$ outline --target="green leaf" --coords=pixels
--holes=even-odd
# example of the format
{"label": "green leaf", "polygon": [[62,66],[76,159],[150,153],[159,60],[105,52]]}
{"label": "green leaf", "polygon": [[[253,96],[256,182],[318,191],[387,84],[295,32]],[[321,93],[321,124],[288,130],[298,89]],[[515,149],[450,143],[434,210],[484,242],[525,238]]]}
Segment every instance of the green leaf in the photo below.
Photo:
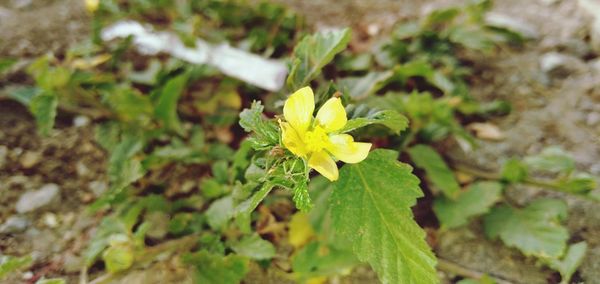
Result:
{"label": "green leaf", "polygon": [[411,208],[423,194],[418,185],[420,180],[411,173],[411,167],[396,160],[398,152],[378,149],[371,152],[365,160],[357,164],[346,164],[341,168],[339,179],[335,184],[330,200],[333,225],[338,236],[347,238],[359,260],[369,262],[383,283],[439,283],[435,269],[436,259],[424,239],[426,234],[413,219]]}
{"label": "green leaf", "polygon": [[112,245],[107,249],[103,252],[102,258],[106,266],[107,271],[110,273],[114,273],[122,271],[127,269],[133,265],[134,259],[133,250],[129,245],[125,244],[120,244],[116,245]]}
{"label": "green leaf", "polygon": [[126,86],[120,86],[103,93],[103,98],[115,113],[118,119],[127,122],[132,122],[140,126],[144,126],[150,123],[152,114],[154,110],[152,103],[149,97],[141,94],[139,91]]}
{"label": "green leaf", "polygon": [[231,196],[227,196],[213,202],[210,206],[206,211],[207,221],[211,228],[215,230],[221,230],[225,225],[233,216],[233,200]]}
{"label": "green leaf", "polygon": [[308,190],[308,183],[304,182],[300,182],[294,189],[294,193],[293,200],[296,206],[299,210],[304,212],[309,211],[312,207],[312,203]]}
{"label": "green leaf", "polygon": [[359,100],[364,99],[374,94],[384,86],[386,81],[388,81],[394,74],[394,72],[390,70],[386,71],[378,72],[371,72],[366,75],[362,77],[349,77],[338,80],[338,84],[342,90],[346,93],[354,100]]}
{"label": "green leaf", "polygon": [[250,109],[244,109],[240,114],[240,119],[239,124],[245,131],[253,133],[252,137],[249,138],[255,149],[263,148],[277,144],[279,140],[279,134],[277,125],[271,121],[263,117],[263,107],[260,101],[254,101],[252,104]]}
{"label": "green leaf", "polygon": [[95,138],[96,142],[106,150],[112,152],[113,150],[119,142],[120,131],[118,123],[111,121],[97,125],[95,129]]}
{"label": "green leaf", "polygon": [[453,172],[448,167],[442,158],[432,147],[425,145],[417,145],[407,150],[413,162],[420,168],[424,169],[428,178],[433,184],[437,188],[443,192],[445,196],[451,199],[456,199],[460,191],[460,186],[456,180]]}
{"label": "green leaf", "polygon": [[322,68],[332,60],[336,54],[344,50],[351,39],[351,33],[350,29],[344,29],[342,30],[317,33],[313,35],[305,36],[297,45],[294,49],[292,59],[291,69],[287,79],[287,85],[292,90],[296,90],[308,85],[308,83],[320,74]]}
{"label": "green leaf", "polygon": [[145,174],[145,170],[143,168],[139,159],[135,159],[134,156],[141,151],[145,144],[142,138],[132,134],[125,136],[121,142],[116,146],[110,157],[107,171],[111,185],[111,190],[118,191],[122,189],[140,178]]}
{"label": "green leaf", "polygon": [[478,182],[471,185],[467,190],[460,192],[456,200],[452,200],[445,197],[436,198],[433,208],[443,227],[450,228],[460,227],[467,224],[471,218],[487,213],[494,204],[500,200],[502,191],[502,184],[495,182]]}
{"label": "green leaf", "polygon": [[565,255],[562,259],[558,259],[552,258],[545,261],[551,268],[558,271],[561,275],[561,284],[565,284],[569,283],[572,276],[583,261],[585,257],[588,247],[586,242],[583,241],[575,244],[570,245]]}
{"label": "green leaf", "polygon": [[570,172],[575,169],[575,163],[572,157],[568,153],[564,152],[561,148],[556,146],[552,146],[544,149],[541,153],[535,156],[526,157],[524,161],[528,166],[535,170],[554,173],[566,173]]}
{"label": "green leaf", "polygon": [[[390,129],[393,133],[398,134],[402,131],[408,127],[409,121],[405,116],[396,111],[392,110],[383,110],[379,111],[371,109],[362,117],[354,117],[348,120],[348,121],[344,127],[340,132],[343,133],[349,132],[372,124],[380,124],[385,126]],[[361,107],[359,105],[353,113],[356,114],[362,112],[357,110]]]}
{"label": "green leaf", "polygon": [[10,256],[4,256],[0,258],[0,280],[7,276],[10,273],[27,267],[32,264],[33,260],[31,256],[18,257]]}
{"label": "green leaf", "polygon": [[597,185],[596,178],[590,174],[578,172],[580,173],[571,174],[568,178],[562,179],[558,182],[558,186],[564,191],[569,193],[580,194],[584,194],[595,189]]}
{"label": "green leaf", "polygon": [[253,234],[253,235],[245,237],[230,246],[236,253],[240,255],[245,256],[251,259],[258,260],[270,259],[274,257],[276,252],[275,248],[272,243],[263,239],[257,234]]}
{"label": "green leaf", "polygon": [[0,58],[0,75],[3,75],[4,72],[8,70],[19,61],[17,59],[9,58]]}
{"label": "green leaf", "polygon": [[162,121],[164,127],[177,133],[181,134],[183,130],[182,126],[177,113],[177,103],[185,88],[188,78],[188,74],[183,74],[169,80],[162,89],[158,98],[155,104],[155,116]]}
{"label": "green leaf", "polygon": [[235,284],[240,283],[248,271],[248,267],[247,260],[240,256],[234,255],[223,256],[211,253],[205,250],[191,254],[182,255],[183,262],[193,265],[196,269],[195,274],[195,283],[206,283]]}
{"label": "green leaf", "polygon": [[528,175],[528,170],[526,165],[518,159],[513,158],[508,160],[504,163],[501,173],[502,179],[511,183],[516,183],[524,181]]}
{"label": "green leaf", "polygon": [[256,208],[274,187],[275,186],[269,183],[264,183],[258,191],[256,192],[248,199],[236,206],[234,215],[237,216],[244,215],[248,215],[253,212]]}
{"label": "green leaf", "polygon": [[455,283],[458,284],[496,284],[496,281],[495,281],[490,277],[487,275],[483,275],[480,279],[476,280],[477,279],[464,279],[457,282]]}
{"label": "green leaf", "polygon": [[58,101],[56,96],[46,93],[42,93],[32,98],[29,107],[30,112],[32,113],[35,118],[39,133],[45,136],[49,134],[54,125],[57,112]]}
{"label": "green leaf", "polygon": [[535,201],[523,209],[517,209],[504,205],[493,208],[491,212],[484,217],[484,229],[487,237],[494,239],[499,237],[507,246],[515,247],[522,251],[525,255],[532,256],[557,258],[561,256],[564,252],[569,235],[567,229],[559,222],[567,217],[567,206],[562,200],[552,199],[540,199]]}
{"label": "green leaf", "polygon": [[30,105],[32,100],[42,92],[42,90],[36,87],[18,87],[20,88],[15,88],[15,89],[8,92],[8,97],[12,98],[13,99],[26,106]]}

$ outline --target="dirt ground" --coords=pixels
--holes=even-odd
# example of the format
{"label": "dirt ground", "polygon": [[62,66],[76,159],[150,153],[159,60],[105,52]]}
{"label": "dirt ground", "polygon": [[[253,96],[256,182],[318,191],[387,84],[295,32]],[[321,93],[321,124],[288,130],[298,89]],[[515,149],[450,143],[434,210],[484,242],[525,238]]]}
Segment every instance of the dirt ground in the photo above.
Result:
{"label": "dirt ground", "polygon": [[[512,103],[513,113],[491,121],[503,131],[505,139],[493,142],[484,140],[474,152],[465,153],[456,147],[448,154],[452,160],[489,170],[497,170],[505,158],[540,152],[545,146],[558,145],[575,155],[579,168],[600,177],[600,64],[589,44],[589,18],[575,0],[535,0],[528,1],[505,0],[496,2],[494,12],[519,20],[534,33],[534,39],[521,49],[503,49],[491,56],[474,57],[475,78],[472,83],[472,94],[480,100],[503,99]],[[94,144],[90,125],[81,123],[85,118],[61,116],[56,130],[51,137],[42,139],[37,136],[32,118],[16,103],[0,100],[0,225],[16,215],[24,225],[9,233],[0,233],[0,251],[4,254],[18,255],[33,254],[39,263],[23,281],[31,283],[39,275],[70,275],[69,279],[75,281],[81,262],[80,254],[93,227],[100,219],[84,213],[84,206],[95,198],[106,187],[105,154]],[[6,0],[0,2],[0,56],[28,57],[59,50],[85,37],[89,29],[85,12],[80,1],[48,1]],[[368,43],[378,38],[365,36],[368,30],[377,34],[385,33],[399,19],[419,17],[424,11],[462,1],[379,0],[373,1],[336,1],[335,5],[323,0],[308,1],[280,0],[305,15],[310,23],[319,28],[350,25],[356,30],[353,48],[368,48]],[[478,224],[470,227],[446,232],[439,236],[435,249],[438,256],[471,270],[484,272],[513,283],[554,283],[559,277],[551,271],[541,268],[515,250],[485,239]],[[573,279],[589,283],[600,283],[600,212],[597,204],[530,187],[509,188],[517,203],[524,203],[537,196],[557,196],[566,199],[570,208],[568,225],[574,241],[585,240],[589,243],[588,256]],[[55,183],[60,191],[51,204],[39,210],[21,214],[16,213],[15,204],[23,193],[41,188]],[[546,72],[539,66],[549,52],[559,53],[566,62],[557,72]],[[358,275],[353,283],[371,283],[373,278]]]}

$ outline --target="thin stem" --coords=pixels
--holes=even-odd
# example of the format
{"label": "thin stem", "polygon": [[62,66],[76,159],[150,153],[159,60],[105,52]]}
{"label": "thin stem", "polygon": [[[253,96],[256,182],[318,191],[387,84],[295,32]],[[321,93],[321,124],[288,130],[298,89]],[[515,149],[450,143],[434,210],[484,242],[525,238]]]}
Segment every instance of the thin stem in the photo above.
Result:
{"label": "thin stem", "polygon": [[[475,279],[479,280],[487,274],[481,272],[469,269],[447,260],[438,257],[437,269],[442,271],[463,277]],[[498,284],[512,284],[512,282],[501,279],[495,277],[487,276],[494,280]]]}

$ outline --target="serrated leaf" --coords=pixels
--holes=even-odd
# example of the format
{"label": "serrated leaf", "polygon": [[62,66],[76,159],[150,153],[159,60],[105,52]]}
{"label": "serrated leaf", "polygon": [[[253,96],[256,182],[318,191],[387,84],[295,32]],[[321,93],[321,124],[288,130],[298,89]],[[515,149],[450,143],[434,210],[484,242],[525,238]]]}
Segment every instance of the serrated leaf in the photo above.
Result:
{"label": "serrated leaf", "polygon": [[349,120],[347,122],[343,129],[339,132],[344,133],[348,132],[373,124],[380,124],[385,126],[390,129],[393,133],[398,134],[402,131],[408,127],[409,121],[405,116],[393,110],[382,110],[380,111],[370,111],[363,117],[356,117]]}
{"label": "serrated leaf", "polygon": [[444,228],[451,228],[459,227],[468,224],[469,220],[474,217],[479,216],[487,212],[496,202],[500,200],[502,191],[502,184],[495,182],[478,182],[473,184],[467,189],[459,194],[456,200],[452,200],[445,197],[437,198],[434,202],[433,210]]}
{"label": "serrated leaf", "polygon": [[252,104],[250,109],[244,109],[240,114],[240,119],[239,124],[245,131],[253,133],[252,137],[249,139],[255,148],[262,148],[277,144],[279,139],[279,134],[277,125],[271,121],[264,118],[263,115],[263,107],[260,101],[254,101]]}
{"label": "serrated leaf", "polygon": [[292,262],[292,268],[295,275],[300,283],[313,283],[306,280],[320,276],[331,276],[343,274],[358,264],[357,260],[351,251],[342,250],[317,242],[311,242],[296,253]]}
{"label": "serrated leaf", "polygon": [[312,201],[309,194],[308,189],[308,184],[305,182],[300,182],[294,189],[294,193],[293,200],[295,204],[296,208],[297,208],[301,211],[305,212],[309,210],[312,206]]}
{"label": "serrated leaf", "polygon": [[273,258],[275,255],[276,250],[272,243],[263,239],[257,234],[253,234],[253,235],[245,237],[235,243],[231,244],[232,250],[238,254],[256,260],[261,260]]}
{"label": "serrated leaf", "polygon": [[453,173],[442,158],[432,147],[425,145],[416,145],[409,149],[408,152],[413,162],[420,168],[424,169],[428,178],[433,184],[437,188],[447,197],[454,200],[458,195],[460,191],[460,187]]}
{"label": "serrated leaf", "polygon": [[394,72],[390,70],[386,71],[378,72],[371,72],[366,75],[362,77],[351,77],[343,78],[338,81],[338,84],[342,90],[350,96],[354,100],[359,100],[364,99],[374,94],[383,87],[385,82],[389,80],[394,74]]}
{"label": "serrated leaf", "polygon": [[57,113],[58,99],[54,95],[43,93],[32,98],[29,105],[29,109],[32,114],[35,118],[39,133],[42,135],[48,135],[53,127],[55,122],[55,118]]}
{"label": "serrated leaf", "polygon": [[163,125],[165,128],[181,134],[183,130],[177,112],[177,103],[185,88],[188,78],[187,73],[173,78],[168,81],[163,88],[155,104],[155,116],[162,121]]}
{"label": "serrated leaf", "polygon": [[351,33],[350,29],[345,29],[334,31],[317,33],[312,35],[306,36],[300,41],[294,49],[292,59],[291,70],[287,80],[288,87],[292,90],[296,90],[308,85],[308,83],[320,74],[322,68],[332,60],[336,54],[344,50],[351,38]]}
{"label": "serrated leaf", "polygon": [[524,209],[513,208],[506,205],[495,207],[484,219],[484,229],[487,237],[494,239],[499,237],[507,246],[516,247],[526,255],[530,256],[558,258],[563,254],[569,235],[567,229],[559,222],[567,217],[567,206],[562,200],[552,199],[540,199],[533,202]]}
{"label": "serrated leaf", "polygon": [[569,193],[580,194],[585,194],[595,189],[597,185],[596,178],[590,174],[584,173],[575,173],[566,178],[559,181],[558,184],[559,188],[564,191]]}
{"label": "serrated leaf", "polygon": [[339,179],[334,185],[334,190],[330,199],[333,226],[338,236],[347,238],[359,260],[369,262],[383,283],[439,283],[435,268],[436,260],[425,240],[425,233],[413,219],[411,208],[423,194],[418,186],[419,181],[411,172],[411,167],[396,160],[398,153],[390,150],[373,150],[362,163],[344,165],[340,171]]}
{"label": "serrated leaf", "polygon": [[0,257],[0,281],[10,273],[15,271],[26,267],[32,264],[33,260],[31,256],[18,257],[7,256]]}
{"label": "serrated leaf", "polygon": [[545,261],[549,267],[558,271],[561,275],[561,284],[565,284],[569,283],[572,276],[583,261],[585,257],[588,247],[586,242],[583,241],[575,244],[570,245],[565,255],[562,259],[558,259],[552,258]]}
{"label": "serrated leaf", "polygon": [[141,151],[144,145],[144,140],[136,135],[127,135],[115,148],[110,157],[107,171],[111,185],[111,190],[120,190],[142,177],[145,173],[140,161],[133,158],[139,151]]}
{"label": "serrated leaf", "polygon": [[250,198],[239,204],[235,207],[234,214],[236,216],[245,215],[249,215],[262,201],[274,187],[271,183],[264,183],[259,190],[254,193]]}
{"label": "serrated leaf", "polygon": [[240,283],[248,271],[247,260],[240,256],[234,255],[223,256],[211,253],[203,250],[199,252],[182,256],[184,262],[192,265],[196,268],[195,279],[195,283],[209,283],[232,284]]}

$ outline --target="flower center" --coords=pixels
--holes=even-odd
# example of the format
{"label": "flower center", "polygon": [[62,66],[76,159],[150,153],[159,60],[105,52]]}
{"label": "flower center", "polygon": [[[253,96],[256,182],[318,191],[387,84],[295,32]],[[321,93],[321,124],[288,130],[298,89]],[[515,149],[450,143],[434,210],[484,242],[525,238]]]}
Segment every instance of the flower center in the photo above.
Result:
{"label": "flower center", "polygon": [[311,152],[316,152],[320,151],[324,148],[329,145],[330,141],[328,136],[324,129],[318,125],[311,131],[307,131],[304,136],[304,142],[308,151]]}

